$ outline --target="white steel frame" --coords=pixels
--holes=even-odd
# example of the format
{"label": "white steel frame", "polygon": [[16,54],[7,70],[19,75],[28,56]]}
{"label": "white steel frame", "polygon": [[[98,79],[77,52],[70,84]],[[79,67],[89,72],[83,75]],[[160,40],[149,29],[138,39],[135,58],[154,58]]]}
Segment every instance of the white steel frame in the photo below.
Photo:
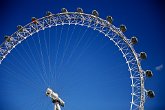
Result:
{"label": "white steel frame", "polygon": [[11,51],[14,48],[20,43],[27,38],[38,32],[47,28],[51,28],[52,26],[65,25],[65,24],[69,25],[73,24],[76,25],[85,26],[94,30],[96,30],[103,34],[111,40],[118,47],[126,61],[130,73],[130,77],[132,82],[131,84],[132,90],[131,97],[132,95],[130,110],[144,110],[144,106],[146,91],[144,85],[144,79],[145,75],[143,70],[142,70],[140,61],[141,61],[139,54],[135,52],[135,51],[130,39],[129,39],[123,34],[121,30],[110,23],[108,21],[90,14],[81,13],[77,12],[63,12],[65,13],[52,14],[48,16],[43,17],[39,19],[36,19],[36,23],[32,22],[24,26],[9,37],[10,40],[8,42],[7,40],[2,43],[0,47],[0,63],[2,62]]}

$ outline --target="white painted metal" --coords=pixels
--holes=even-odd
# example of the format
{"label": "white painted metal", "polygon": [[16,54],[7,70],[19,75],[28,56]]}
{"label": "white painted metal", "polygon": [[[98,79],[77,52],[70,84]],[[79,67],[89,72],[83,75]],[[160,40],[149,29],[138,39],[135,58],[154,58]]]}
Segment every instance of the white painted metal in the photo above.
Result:
{"label": "white painted metal", "polygon": [[3,61],[13,48],[14,48],[20,43],[28,37],[31,36],[37,32],[38,32],[47,28],[51,28],[52,26],[65,25],[72,25],[70,24],[76,25],[85,26],[93,29],[103,34],[111,40],[119,49],[123,55],[125,59],[128,66],[128,69],[130,73],[130,77],[132,82],[131,86],[132,88],[132,92],[131,94],[132,98],[131,103],[130,110],[144,110],[145,95],[144,80],[144,76],[145,78],[144,72],[141,67],[140,59],[139,54],[136,53],[133,46],[131,42],[120,30],[120,28],[118,28],[113,25],[107,21],[96,16],[89,14],[74,12],[64,12],[66,13],[51,14],[51,15],[40,18],[35,21],[37,23],[31,22],[23,27],[22,25],[22,30],[20,29],[10,36],[8,42],[7,40],[1,44],[0,49],[0,63]]}

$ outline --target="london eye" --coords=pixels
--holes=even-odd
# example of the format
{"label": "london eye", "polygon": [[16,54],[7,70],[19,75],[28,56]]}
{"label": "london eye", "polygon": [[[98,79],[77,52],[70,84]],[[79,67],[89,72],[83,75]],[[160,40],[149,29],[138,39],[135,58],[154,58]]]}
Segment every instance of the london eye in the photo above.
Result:
{"label": "london eye", "polygon": [[[61,27],[61,30],[59,30],[59,41],[62,40],[61,35],[63,32],[68,34],[67,30],[71,27],[74,29],[78,26],[86,29],[84,33],[91,28],[95,32],[99,32],[96,37],[100,37],[99,34],[106,36],[106,41],[112,41],[122,54],[128,67],[128,70],[130,74],[129,76],[131,80],[131,89],[130,98],[131,96],[130,105],[130,110],[144,110],[144,107],[147,97],[152,98],[155,96],[153,91],[145,88],[145,80],[153,76],[152,70],[142,70],[141,62],[147,58],[147,54],[144,52],[139,53],[135,51],[134,46],[138,43],[138,39],[134,36],[129,38],[125,36],[124,32],[127,31],[126,26],[122,24],[118,27],[113,25],[113,19],[111,16],[107,16],[105,20],[99,17],[99,13],[94,9],[91,14],[85,14],[82,8],[77,8],[76,12],[69,12],[66,8],[62,8],[60,13],[54,14],[48,11],[44,17],[40,18],[32,17],[31,22],[24,26],[20,25],[17,26],[17,31],[13,33],[13,34],[9,36],[5,36],[5,40],[0,46],[0,62],[2,67],[5,62],[8,58],[8,56],[12,56],[13,52],[17,50],[17,45],[24,46],[26,41],[31,38],[31,42],[33,41],[34,45],[33,45],[36,50],[34,51],[29,50],[29,52],[35,54],[39,53],[38,58],[34,55],[26,55],[31,57],[31,61],[26,61],[26,57],[22,58],[25,63],[31,62],[36,65],[40,61],[38,68],[43,68],[35,71],[41,71],[37,74],[33,73],[42,83],[43,85],[52,86],[55,82],[51,81],[56,77],[62,77],[52,71],[53,65],[52,67],[51,59],[53,57],[55,58],[53,64],[60,67],[65,61],[66,65],[71,58],[78,47],[81,42],[79,41],[84,38],[84,34],[81,35],[80,40],[78,40],[76,45],[74,46],[70,56],[68,56],[67,60],[64,59],[66,51],[59,56],[60,52],[59,45],[61,45],[60,42],[50,44],[55,38],[50,39],[50,29],[59,28]],[[49,50],[52,45],[56,45],[56,56],[53,55],[53,50]],[[42,42],[39,34],[41,31],[45,35]],[[63,58],[58,65],[57,62],[59,57]],[[28,43],[25,45],[29,48],[32,46]],[[60,31],[66,27],[68,26],[66,31]],[[49,36],[47,39],[46,37],[45,33],[49,34]],[[68,42],[71,42],[72,38],[68,38]],[[24,70],[29,71],[34,71],[27,68]],[[71,48],[65,43],[66,48]],[[31,83],[37,83],[34,79]],[[54,101],[59,103],[59,100],[52,100]],[[36,37],[39,41],[34,41]],[[39,45],[36,45],[35,42],[38,42]],[[72,34],[74,33],[70,33],[71,37],[73,37]],[[45,93],[46,89],[42,89]],[[64,100],[67,104],[67,99],[66,101],[64,97]],[[24,50],[25,55],[27,50]],[[30,78],[27,74],[24,75]],[[26,78],[21,80],[26,81]],[[20,65],[24,65],[21,62]],[[17,56],[18,60],[20,58]],[[46,38],[48,41],[45,41]],[[42,70],[42,74],[40,74]],[[57,91],[59,94],[61,93]],[[22,53],[17,52],[20,54]],[[43,46],[41,46],[44,45],[44,49]],[[47,58],[44,57],[47,56]],[[52,53],[52,57],[51,56]]]}

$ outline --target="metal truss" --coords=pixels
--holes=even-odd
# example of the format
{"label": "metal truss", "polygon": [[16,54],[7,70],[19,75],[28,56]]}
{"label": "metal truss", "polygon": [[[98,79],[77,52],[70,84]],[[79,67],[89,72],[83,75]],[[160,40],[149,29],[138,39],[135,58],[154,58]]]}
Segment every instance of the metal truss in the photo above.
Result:
{"label": "metal truss", "polygon": [[20,43],[27,38],[38,32],[47,28],[51,28],[52,26],[65,25],[76,25],[85,26],[94,30],[98,31],[103,34],[111,40],[119,49],[123,55],[125,59],[128,66],[128,69],[130,73],[132,92],[131,94],[132,98],[130,104],[130,110],[144,110],[144,106],[147,90],[145,90],[144,84],[144,80],[146,76],[145,72],[141,67],[141,60],[144,58],[139,54],[135,52],[133,45],[134,45],[131,40],[126,37],[123,33],[122,29],[120,28],[115,27],[112,23],[107,20],[100,18],[94,14],[86,14],[82,12],[76,11],[78,12],[71,12],[66,11],[57,14],[53,14],[49,12],[46,16],[39,19],[33,18],[32,17],[32,22],[24,26],[18,26],[18,30],[13,34],[10,36],[6,37],[6,40],[1,44],[0,49],[0,63],[2,62],[11,51],[14,48]]}

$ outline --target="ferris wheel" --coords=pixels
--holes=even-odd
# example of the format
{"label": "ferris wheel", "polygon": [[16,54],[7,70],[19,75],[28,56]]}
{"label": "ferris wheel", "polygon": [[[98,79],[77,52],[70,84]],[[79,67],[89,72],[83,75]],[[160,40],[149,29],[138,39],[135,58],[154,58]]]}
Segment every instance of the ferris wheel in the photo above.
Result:
{"label": "ferris wheel", "polygon": [[[151,70],[143,70],[141,66],[141,61],[146,59],[147,58],[147,54],[145,52],[137,53],[134,48],[134,44],[135,46],[137,42],[138,44],[138,39],[136,37],[128,38],[124,35],[124,33],[127,29],[125,25],[121,24],[119,28],[115,27],[113,24],[113,19],[111,16],[107,16],[106,20],[103,19],[99,17],[99,13],[95,10],[92,11],[92,14],[87,14],[83,12],[83,9],[79,8],[78,7],[76,12],[68,12],[66,8],[62,8],[61,13],[54,14],[48,11],[44,17],[38,19],[34,17],[32,17],[32,21],[28,24],[24,26],[19,25],[17,26],[18,30],[10,36],[5,36],[5,40],[0,46],[0,63],[3,63],[3,60],[5,60],[7,56],[11,51],[13,49],[19,44],[26,39],[34,34],[46,29],[47,28],[51,28],[55,26],[64,25],[77,25],[93,29],[94,30],[99,32],[104,35],[117,46],[125,59],[126,62],[128,66],[128,69],[130,73],[131,85],[132,91],[131,93],[130,110],[144,110],[144,104],[146,100],[146,96],[147,97],[153,98],[155,95],[153,91],[145,89],[145,79],[153,76],[153,74]],[[59,110],[61,105],[64,106],[64,102],[59,98],[57,94],[53,92],[49,87],[46,93],[47,93],[47,95],[51,97],[56,105],[55,110]],[[50,95],[53,94],[55,95]]]}

